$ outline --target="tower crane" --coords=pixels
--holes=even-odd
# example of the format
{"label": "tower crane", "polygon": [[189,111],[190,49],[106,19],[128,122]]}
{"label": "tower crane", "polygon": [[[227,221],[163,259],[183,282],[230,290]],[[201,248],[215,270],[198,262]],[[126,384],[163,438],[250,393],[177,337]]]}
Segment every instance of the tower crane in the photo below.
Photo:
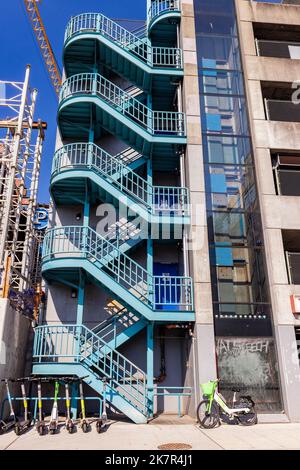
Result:
{"label": "tower crane", "polygon": [[62,80],[61,78],[61,74],[57,63],[49,40],[47,36],[46,30],[44,25],[39,11],[38,4],[39,2],[41,5],[41,0],[24,0],[25,7],[32,26],[40,49],[53,86],[58,96]]}

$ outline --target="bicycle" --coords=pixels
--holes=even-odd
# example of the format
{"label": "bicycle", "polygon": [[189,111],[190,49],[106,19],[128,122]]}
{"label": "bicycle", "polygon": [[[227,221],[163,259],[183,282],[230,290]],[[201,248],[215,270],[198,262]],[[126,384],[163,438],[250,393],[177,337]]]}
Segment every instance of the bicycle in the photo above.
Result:
{"label": "bicycle", "polygon": [[245,426],[249,426],[257,424],[257,415],[255,409],[255,404],[250,396],[242,396],[237,399],[237,393],[241,390],[237,389],[233,389],[234,394],[233,395],[232,406],[229,407],[225,399],[217,390],[219,380],[213,380],[215,381],[210,381],[201,385],[203,395],[203,399],[199,404],[197,410],[197,415],[200,426],[206,429],[211,429],[220,424],[220,419],[222,418],[234,424],[240,424]]}

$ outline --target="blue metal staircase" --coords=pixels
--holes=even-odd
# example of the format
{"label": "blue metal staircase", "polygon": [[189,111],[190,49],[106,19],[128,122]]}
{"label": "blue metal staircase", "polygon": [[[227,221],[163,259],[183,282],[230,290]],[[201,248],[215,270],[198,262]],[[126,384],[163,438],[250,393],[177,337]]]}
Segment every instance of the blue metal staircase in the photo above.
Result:
{"label": "blue metal staircase", "polygon": [[85,382],[100,394],[103,392],[103,377],[109,378],[107,399],[113,407],[127,415],[136,423],[142,423],[146,422],[151,405],[148,401],[147,392],[147,377],[144,372],[115,349],[110,347],[101,337],[82,325],[61,325],[59,326],[41,326],[36,328],[35,333],[33,356],[33,373],[41,375],[77,375],[85,378]]}
{"label": "blue metal staircase", "polygon": [[60,227],[49,230],[45,237],[43,247],[43,264],[42,269],[44,277],[50,281],[59,279],[60,271],[63,277],[66,270],[73,274],[75,279],[79,269],[86,271],[90,276],[117,297],[124,304],[150,321],[188,322],[194,320],[194,312],[192,282],[191,278],[182,276],[154,276],[148,273],[147,269],[140,265],[120,250],[117,245],[111,242],[90,228],[82,226],[72,226],[68,227]]}
{"label": "blue metal staircase", "polygon": [[129,164],[125,164],[120,158],[112,156],[98,146],[92,143],[75,143],[64,146],[55,153],[53,161],[51,185],[51,191],[55,200],[65,204],[72,195],[72,191],[65,191],[69,187],[73,187],[76,181],[78,186],[77,197],[84,199],[83,194],[85,190],[85,180],[89,179],[94,186],[94,190],[99,192],[99,198],[105,201],[105,195],[109,195],[114,198],[116,205],[121,201],[128,207],[135,208],[135,212],[151,223],[163,223],[162,217],[168,217],[174,223],[189,223],[189,194],[187,188],[160,186],[153,186],[131,168]]}
{"label": "blue metal staircase", "polygon": [[[83,225],[55,227],[47,232],[44,241],[42,259],[42,273],[49,284],[59,283],[78,290],[77,317],[73,324],[41,325],[36,328],[33,359],[34,374],[87,376],[85,382],[100,394],[103,390],[103,378],[109,378],[108,402],[113,409],[120,411],[137,423],[146,422],[153,412],[153,366],[154,324],[187,323],[194,321],[193,283],[189,276],[153,275],[153,242],[148,240],[152,226],[182,227],[190,223],[189,191],[183,186],[158,186],[153,183],[153,171],[179,173],[181,155],[187,142],[185,116],[179,104],[177,86],[183,76],[182,50],[177,47],[177,30],[181,17],[179,0],[148,0],[149,7],[146,30],[133,33],[101,14],[89,13],[73,17],[67,26],[64,51],[65,80],[62,85],[58,111],[58,123],[62,144],[54,154],[51,181],[51,194],[56,206],[81,204],[83,208]],[[90,330],[83,323],[85,286],[94,283],[111,296],[114,307],[112,314]],[[147,329],[147,373],[120,353],[118,349],[144,329]],[[101,202],[112,203],[117,210],[118,220],[110,224],[103,235],[90,228],[90,207]],[[121,141],[126,148],[115,155],[109,154],[100,140],[106,137]],[[143,234],[147,242],[147,262],[145,266],[136,261],[131,250],[143,242]],[[129,216],[122,219],[120,207],[125,207],[138,215],[147,226],[146,234]]]}
{"label": "blue metal staircase", "polygon": [[[128,31],[117,23],[99,13],[87,13],[73,17],[67,27],[65,37],[64,62],[65,69],[68,77],[80,72],[89,72],[93,70],[95,53],[98,58],[98,69],[103,64],[143,89],[148,92],[159,87],[164,92],[161,96],[170,94],[170,79],[176,79],[183,76],[182,50],[174,47],[153,47],[148,37],[142,38]],[[82,56],[86,57],[83,65]],[[98,44],[94,44],[96,39]]]}

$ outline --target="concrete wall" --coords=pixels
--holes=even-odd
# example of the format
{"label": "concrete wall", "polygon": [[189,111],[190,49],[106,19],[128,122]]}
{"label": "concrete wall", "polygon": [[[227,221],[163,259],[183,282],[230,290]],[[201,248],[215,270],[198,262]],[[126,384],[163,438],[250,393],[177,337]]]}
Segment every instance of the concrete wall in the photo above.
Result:
{"label": "concrete wall", "polygon": [[236,0],[239,19],[239,25],[246,83],[246,90],[249,102],[251,126],[254,148],[254,156],[261,209],[267,261],[267,269],[269,280],[274,322],[274,327],[277,344],[280,373],[285,411],[291,420],[300,421],[300,372],[294,328],[298,323],[292,314],[289,295],[300,292],[300,286],[289,286],[281,232],[282,229],[300,229],[300,198],[276,196],[271,161],[271,151],[282,150],[300,150],[300,123],[266,121],[261,86],[261,81],[277,81],[289,83],[299,79],[300,73],[300,61],[289,59],[257,57],[255,47],[252,22],[288,24],[300,24],[300,8],[296,6],[284,5],[261,4],[242,0]]}
{"label": "concrete wall", "polygon": [[[30,321],[16,311],[11,307],[8,299],[1,298],[0,301],[0,378],[18,378],[24,376],[26,363],[28,344],[30,326]],[[5,396],[5,387],[0,383],[0,404]],[[20,390],[15,391],[20,395]]]}

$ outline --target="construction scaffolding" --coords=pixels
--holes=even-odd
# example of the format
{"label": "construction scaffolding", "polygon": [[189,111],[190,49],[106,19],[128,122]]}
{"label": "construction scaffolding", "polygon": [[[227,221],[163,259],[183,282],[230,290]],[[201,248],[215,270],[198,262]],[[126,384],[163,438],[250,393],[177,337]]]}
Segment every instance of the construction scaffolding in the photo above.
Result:
{"label": "construction scaffolding", "polygon": [[33,247],[35,243],[33,223],[37,200],[37,195],[42,149],[46,124],[40,121],[34,121],[34,116],[37,94],[37,89],[31,90],[29,86],[30,66],[27,65],[24,82],[0,81],[0,270],[1,274],[0,297],[8,298],[11,290],[15,292],[22,292],[32,287],[31,272]]}

